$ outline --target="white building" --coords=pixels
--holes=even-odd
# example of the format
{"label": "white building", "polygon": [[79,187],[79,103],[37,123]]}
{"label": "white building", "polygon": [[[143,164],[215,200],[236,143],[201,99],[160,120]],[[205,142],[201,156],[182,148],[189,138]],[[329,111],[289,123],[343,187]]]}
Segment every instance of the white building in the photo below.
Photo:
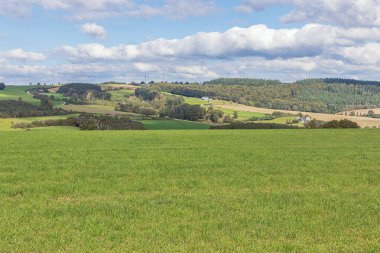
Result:
{"label": "white building", "polygon": [[210,101],[213,99],[209,97],[202,97],[202,100],[205,101]]}

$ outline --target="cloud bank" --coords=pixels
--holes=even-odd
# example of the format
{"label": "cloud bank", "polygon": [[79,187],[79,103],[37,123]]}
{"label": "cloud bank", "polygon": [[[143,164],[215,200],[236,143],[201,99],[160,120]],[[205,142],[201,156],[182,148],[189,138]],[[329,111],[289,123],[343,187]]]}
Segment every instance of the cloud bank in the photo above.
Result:
{"label": "cloud bank", "polygon": [[289,5],[293,7],[292,11],[281,18],[283,22],[291,23],[294,22],[315,22],[324,23],[329,22],[338,24],[346,27],[371,26],[380,26],[380,0],[264,0],[244,0],[241,4],[236,7],[236,10],[242,13],[249,13],[261,11],[271,6],[280,5]]}
{"label": "cloud bank", "polygon": [[[2,79],[11,79],[21,83],[36,80],[41,82],[90,81],[100,81],[112,79],[116,81],[142,81],[146,75],[157,81],[165,76],[166,80],[205,80],[218,77],[231,76],[266,78],[277,78],[287,81],[303,78],[339,76],[349,78],[356,77],[364,79],[380,79],[380,0],[317,0],[313,1],[297,0],[243,0],[236,6],[236,10],[247,15],[273,6],[282,5],[292,6],[292,11],[280,18],[285,22],[301,22],[306,24],[290,29],[275,29],[263,24],[254,25],[247,27],[234,27],[222,32],[202,32],[175,39],[160,38],[137,44],[123,44],[107,46],[101,43],[93,43],[74,45],[63,45],[45,52],[31,52],[19,49],[0,51],[0,61],[2,65],[0,72]],[[111,0],[82,1],[78,0],[12,0],[4,2],[4,7],[0,9],[0,14],[13,8],[17,9],[21,15],[30,12],[32,7],[36,5],[47,10],[61,10],[72,18],[79,19],[95,19],[111,15],[140,16],[170,15],[173,19],[185,19],[192,15],[207,15],[220,9],[217,5],[217,1],[204,1],[166,0],[154,5],[153,1]],[[107,30],[93,22],[87,22],[81,27],[82,32],[99,39],[107,38]]]}

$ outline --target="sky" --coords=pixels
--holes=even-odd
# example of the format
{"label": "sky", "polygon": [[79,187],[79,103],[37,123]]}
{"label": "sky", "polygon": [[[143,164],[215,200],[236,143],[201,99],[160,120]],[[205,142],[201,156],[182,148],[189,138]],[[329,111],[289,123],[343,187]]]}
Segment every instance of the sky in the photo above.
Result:
{"label": "sky", "polygon": [[224,77],[240,77],[277,79],[288,82],[306,78],[325,77],[336,77],[371,80],[380,80],[380,0],[187,0],[0,0],[0,81],[9,84],[88,82],[118,81],[125,82],[148,80],[159,81],[201,81]]}

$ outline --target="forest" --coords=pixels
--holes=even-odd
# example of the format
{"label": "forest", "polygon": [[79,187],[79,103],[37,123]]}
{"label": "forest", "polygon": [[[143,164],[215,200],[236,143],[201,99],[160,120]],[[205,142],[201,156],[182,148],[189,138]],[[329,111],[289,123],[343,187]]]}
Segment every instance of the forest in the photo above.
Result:
{"label": "forest", "polygon": [[326,82],[321,79],[306,80],[288,84],[271,81],[264,85],[265,82],[252,80],[252,85],[248,84],[251,79],[243,79],[235,84],[235,79],[217,79],[222,81],[213,81],[202,84],[178,84],[160,83],[148,85],[147,88],[153,91],[166,92],[178,95],[200,98],[206,96],[216,99],[231,101],[242,104],[264,108],[283,110],[301,111],[332,114],[353,109],[366,109],[375,108],[380,106],[380,86],[375,85],[377,82],[369,82],[366,84],[352,84],[352,82],[343,83],[344,79],[339,83],[333,83],[333,80],[337,82],[341,79],[332,79]]}

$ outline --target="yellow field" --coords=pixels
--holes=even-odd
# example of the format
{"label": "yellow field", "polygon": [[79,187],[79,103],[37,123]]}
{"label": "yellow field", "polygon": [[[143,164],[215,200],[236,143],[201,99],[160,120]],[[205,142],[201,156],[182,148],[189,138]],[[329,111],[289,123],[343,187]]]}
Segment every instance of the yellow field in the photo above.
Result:
{"label": "yellow field", "polygon": [[348,115],[353,112],[356,114],[360,115],[364,115],[368,114],[368,111],[372,110],[376,114],[380,114],[380,108],[375,108],[373,109],[361,109],[348,111],[339,113],[340,114],[348,114]]}

